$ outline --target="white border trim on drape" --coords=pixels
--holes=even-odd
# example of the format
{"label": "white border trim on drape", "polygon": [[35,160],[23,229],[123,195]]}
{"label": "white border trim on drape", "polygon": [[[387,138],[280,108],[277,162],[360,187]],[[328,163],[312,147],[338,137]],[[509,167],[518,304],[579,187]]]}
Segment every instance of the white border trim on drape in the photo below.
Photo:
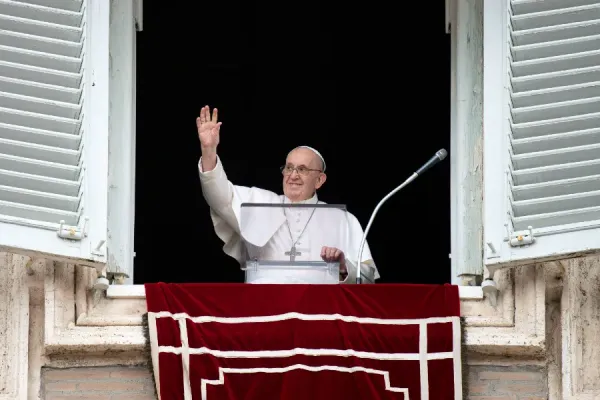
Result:
{"label": "white border trim on drape", "polygon": [[[189,369],[190,365],[190,354],[208,354],[221,358],[263,358],[290,357],[295,355],[356,357],[367,359],[390,360],[419,360],[421,400],[429,400],[429,379],[428,360],[453,359],[454,387],[454,400],[462,399],[462,374],[460,317],[439,317],[415,319],[388,319],[348,316],[337,314],[314,314],[290,313],[268,316],[246,317],[218,317],[210,316],[192,317],[185,313],[172,313],[164,311],[156,313],[148,312],[148,319],[155,379],[160,400],[158,353],[182,354],[184,400],[192,400]],[[363,324],[388,325],[419,325],[419,353],[379,353],[358,351],[351,349],[313,349],[297,348],[285,350],[263,351],[224,351],[206,348],[189,348],[187,321],[195,323],[221,323],[226,324],[279,322],[292,319],[311,321],[342,321]],[[244,369],[220,368],[218,380],[202,380],[202,400],[206,400],[206,384],[220,385],[224,383],[224,373],[282,373],[295,369],[303,369],[309,371],[329,370],[344,372],[355,372],[360,371],[382,375],[386,384],[386,390],[405,393],[408,400],[408,389],[396,388],[389,386],[389,372],[360,367],[348,368],[328,365],[316,367],[298,364],[283,368],[254,368]],[[449,352],[428,353],[427,326],[435,323],[452,323],[452,334],[453,350]],[[158,346],[156,327],[156,318],[170,318],[179,322],[182,347],[167,346]]]}

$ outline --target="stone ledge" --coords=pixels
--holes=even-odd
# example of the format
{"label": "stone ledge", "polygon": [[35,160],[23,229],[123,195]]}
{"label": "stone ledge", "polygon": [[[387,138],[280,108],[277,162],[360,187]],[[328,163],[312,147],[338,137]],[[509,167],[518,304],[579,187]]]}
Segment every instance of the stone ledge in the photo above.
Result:
{"label": "stone ledge", "polygon": [[[467,352],[473,355],[479,354],[496,355],[515,355],[536,358],[543,356],[545,349],[545,333],[543,328],[545,319],[544,306],[544,274],[540,267],[530,266],[504,271],[498,276],[498,287],[500,291],[497,303],[494,307],[484,296],[481,287],[459,286],[459,295],[461,302],[462,316],[465,322],[465,343],[467,347]],[[107,291],[106,298],[113,301],[134,300],[146,299],[144,285],[111,285]],[[515,313],[515,301],[523,305]]]}
{"label": "stone ledge", "polygon": [[[46,262],[39,272],[39,280],[43,281],[44,321],[43,350],[50,365],[78,365],[82,363],[89,365],[88,356],[106,365],[131,364],[134,359],[136,364],[145,360],[146,345],[142,317],[146,310],[145,299],[128,299],[114,300],[106,298],[103,293],[91,289],[96,278],[95,270],[89,268],[60,263]],[[100,353],[105,357],[92,357]]]}
{"label": "stone ledge", "polygon": [[[109,352],[118,358],[120,354],[138,354],[141,358],[146,346],[141,317],[146,312],[145,285],[113,285],[104,293],[91,290],[95,279],[95,270],[63,264],[47,265],[44,278],[45,308],[45,326],[44,349],[49,359],[65,363],[101,352]],[[480,287],[460,286],[459,291],[462,316],[465,322],[464,336],[467,354],[518,356],[537,358],[545,353],[544,273],[542,266],[529,266],[503,271],[498,274],[497,284],[500,292],[496,303],[492,304],[484,296]]]}
{"label": "stone ledge", "polygon": [[[106,296],[110,299],[145,299],[145,290],[144,285],[112,285],[108,288]],[[461,300],[484,300],[483,292],[481,287],[471,286],[459,286],[459,296]]]}
{"label": "stone ledge", "polygon": [[495,355],[537,358],[543,357],[546,352],[546,309],[545,305],[546,291],[544,267],[540,265],[531,265],[498,272],[496,279],[499,291],[496,306],[491,306],[487,300],[461,302],[462,311],[465,322],[464,338],[467,354],[471,356],[480,355]]}

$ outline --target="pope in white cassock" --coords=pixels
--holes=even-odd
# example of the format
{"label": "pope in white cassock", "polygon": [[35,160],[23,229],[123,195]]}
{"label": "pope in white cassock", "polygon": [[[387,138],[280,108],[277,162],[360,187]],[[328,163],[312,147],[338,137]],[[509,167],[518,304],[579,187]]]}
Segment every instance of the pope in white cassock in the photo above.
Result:
{"label": "pope in white cassock", "polygon": [[[257,215],[243,216],[242,203],[260,203],[283,204],[291,203],[326,204],[318,200],[316,192],[326,181],[325,161],[319,152],[307,146],[297,147],[288,154],[285,165],[282,169],[284,194],[280,195],[260,188],[237,186],[229,181],[217,153],[222,122],[218,122],[218,110],[204,106],[196,122],[201,146],[201,157],[199,163],[200,180],[204,196],[211,210],[211,216],[216,234],[224,243],[223,251],[244,265],[250,246],[253,253],[259,252],[261,259],[283,260],[285,256],[297,261],[314,261],[319,259],[328,262],[340,262],[340,283],[355,283],[357,272],[357,257],[364,230],[354,215],[339,210],[319,209],[312,207],[255,209]],[[362,252],[361,270],[364,276],[376,279],[380,277],[367,243]],[[262,272],[260,283],[291,283],[295,280],[274,271]],[[250,223],[250,227],[241,226]]]}

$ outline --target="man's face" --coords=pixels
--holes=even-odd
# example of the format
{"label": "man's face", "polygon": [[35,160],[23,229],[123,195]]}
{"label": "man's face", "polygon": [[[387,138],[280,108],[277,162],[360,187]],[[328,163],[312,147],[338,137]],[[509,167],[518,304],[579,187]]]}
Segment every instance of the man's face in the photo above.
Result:
{"label": "man's face", "polygon": [[319,157],[311,150],[304,148],[298,148],[290,152],[287,158],[283,173],[283,190],[285,195],[293,202],[302,201],[310,198],[314,195],[315,191],[321,187],[325,181],[326,176],[322,171],[323,166]]}

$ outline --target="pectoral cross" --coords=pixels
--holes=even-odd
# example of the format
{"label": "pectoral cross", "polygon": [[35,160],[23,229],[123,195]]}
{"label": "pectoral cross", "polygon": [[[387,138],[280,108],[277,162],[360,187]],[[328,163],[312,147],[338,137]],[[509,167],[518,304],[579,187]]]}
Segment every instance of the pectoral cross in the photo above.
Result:
{"label": "pectoral cross", "polygon": [[301,255],[302,253],[296,251],[296,247],[294,246],[292,246],[291,250],[287,252],[285,252],[285,255],[289,255],[290,257],[290,261],[295,261],[296,254],[297,255]]}

